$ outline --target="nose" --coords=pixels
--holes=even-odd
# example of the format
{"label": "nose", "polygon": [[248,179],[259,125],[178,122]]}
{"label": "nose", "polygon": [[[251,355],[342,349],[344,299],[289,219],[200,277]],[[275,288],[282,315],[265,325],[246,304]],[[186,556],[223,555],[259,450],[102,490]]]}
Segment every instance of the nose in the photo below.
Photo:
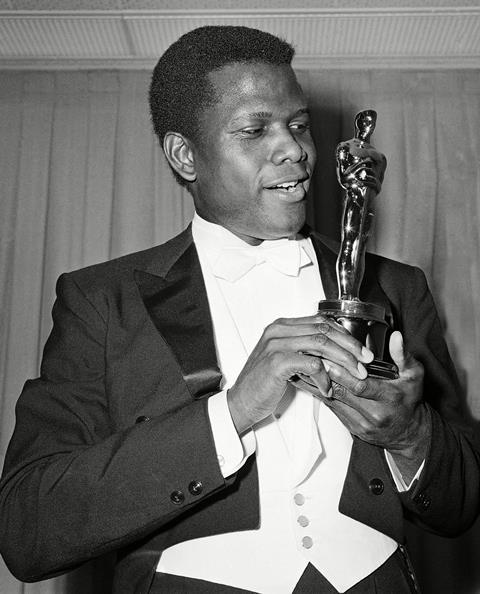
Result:
{"label": "nose", "polygon": [[291,130],[287,128],[278,131],[274,138],[271,157],[272,162],[276,165],[278,165],[286,161],[297,162],[307,160],[307,154],[305,150]]}

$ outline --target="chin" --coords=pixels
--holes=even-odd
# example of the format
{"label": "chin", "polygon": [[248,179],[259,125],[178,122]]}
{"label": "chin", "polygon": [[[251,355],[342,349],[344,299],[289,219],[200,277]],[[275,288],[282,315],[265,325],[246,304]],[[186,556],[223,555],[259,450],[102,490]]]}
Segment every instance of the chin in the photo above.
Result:
{"label": "chin", "polygon": [[305,223],[306,217],[306,207],[302,204],[302,208],[292,209],[287,213],[284,212],[280,214],[276,211],[274,214],[258,213],[256,219],[250,219],[237,227],[235,234],[246,237],[255,238],[261,241],[266,240],[272,240],[295,236],[301,230]]}
{"label": "chin", "polygon": [[297,234],[301,230],[305,223],[306,219],[305,213],[303,212],[297,216],[293,217],[289,217],[288,220],[284,221],[279,226],[279,230],[281,233],[280,237],[290,237]]}
{"label": "chin", "polygon": [[304,218],[300,221],[293,223],[276,227],[271,227],[265,230],[265,235],[264,239],[275,239],[288,238],[294,236],[301,230],[305,223]]}

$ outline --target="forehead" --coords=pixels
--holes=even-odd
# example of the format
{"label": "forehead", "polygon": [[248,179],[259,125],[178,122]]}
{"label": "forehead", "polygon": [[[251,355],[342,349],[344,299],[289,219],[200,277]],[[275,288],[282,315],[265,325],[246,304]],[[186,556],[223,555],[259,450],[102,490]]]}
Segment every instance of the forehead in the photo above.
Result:
{"label": "forehead", "polygon": [[209,79],[213,86],[217,101],[213,107],[217,117],[228,118],[244,113],[253,112],[294,112],[307,106],[304,95],[292,69],[289,65],[275,65],[260,63],[232,63],[210,73]]}

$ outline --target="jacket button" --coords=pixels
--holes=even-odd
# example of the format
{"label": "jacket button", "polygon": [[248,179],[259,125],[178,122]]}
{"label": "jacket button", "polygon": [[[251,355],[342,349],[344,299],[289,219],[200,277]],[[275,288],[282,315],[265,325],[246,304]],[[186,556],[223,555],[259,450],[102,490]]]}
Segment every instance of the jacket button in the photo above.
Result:
{"label": "jacket button", "polygon": [[369,484],[369,488],[372,494],[376,495],[380,495],[383,493],[384,489],[384,484],[382,480],[378,478],[375,478],[370,480]]}
{"label": "jacket button", "polygon": [[180,490],[174,490],[170,495],[170,499],[175,505],[179,505],[183,503],[185,499],[185,497],[184,493]]}
{"label": "jacket button", "polygon": [[142,415],[138,417],[137,417],[135,421],[136,424],[138,424],[150,421],[151,419],[151,417],[143,415]]}
{"label": "jacket button", "polygon": [[203,490],[203,485],[201,481],[197,480],[190,482],[188,486],[188,489],[191,494],[195,496],[200,494]]}

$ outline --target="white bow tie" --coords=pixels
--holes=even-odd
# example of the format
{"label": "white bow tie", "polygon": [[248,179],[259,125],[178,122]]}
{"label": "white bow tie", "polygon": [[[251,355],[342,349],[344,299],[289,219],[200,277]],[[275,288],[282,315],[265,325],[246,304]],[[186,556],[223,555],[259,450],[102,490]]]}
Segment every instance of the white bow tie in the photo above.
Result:
{"label": "white bow tie", "polygon": [[215,276],[233,282],[241,278],[257,265],[265,262],[284,274],[291,276],[298,276],[299,269],[312,261],[298,241],[282,239],[258,246],[234,247],[226,247],[219,255],[212,267]]}

